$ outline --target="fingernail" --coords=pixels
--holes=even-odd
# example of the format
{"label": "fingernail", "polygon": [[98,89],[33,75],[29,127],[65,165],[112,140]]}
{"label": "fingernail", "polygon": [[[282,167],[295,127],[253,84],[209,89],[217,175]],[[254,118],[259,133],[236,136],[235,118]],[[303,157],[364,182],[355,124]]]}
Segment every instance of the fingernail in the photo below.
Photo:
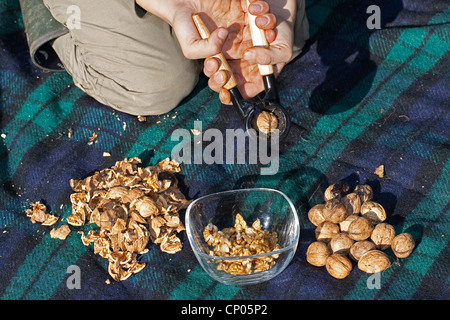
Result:
{"label": "fingernail", "polygon": [[252,11],[254,14],[258,14],[262,12],[263,12],[263,7],[262,5],[258,3],[254,3],[253,5],[252,3]]}
{"label": "fingernail", "polygon": [[262,27],[266,26],[268,25],[270,21],[268,17],[264,16],[260,16],[256,18],[255,23],[257,20],[257,24]]}
{"label": "fingernail", "polygon": [[219,39],[223,40],[226,39],[228,33],[226,29],[221,29],[219,30],[217,36],[218,34]]}
{"label": "fingernail", "polygon": [[214,70],[214,66],[212,62],[209,60],[208,59],[205,63],[205,67],[207,71],[212,71]]}
{"label": "fingernail", "polygon": [[221,72],[219,72],[215,74],[214,78],[217,83],[222,83],[224,80],[224,78]]}

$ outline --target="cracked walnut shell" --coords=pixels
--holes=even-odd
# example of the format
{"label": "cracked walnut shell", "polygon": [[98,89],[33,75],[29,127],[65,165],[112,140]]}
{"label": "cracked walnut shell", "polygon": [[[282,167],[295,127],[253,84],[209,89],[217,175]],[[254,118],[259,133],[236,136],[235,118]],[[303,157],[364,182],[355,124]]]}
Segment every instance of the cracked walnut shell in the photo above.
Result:
{"label": "cracked walnut shell", "polygon": [[142,162],[138,157],[117,161],[113,167],[104,169],[82,180],[71,180],[70,185],[75,192],[70,197],[72,205],[72,214],[67,219],[68,223],[74,226],[81,226],[87,223],[93,223],[100,227],[99,231],[92,230],[86,235],[82,234],[81,239],[84,245],[94,244],[94,253],[98,254],[109,261],[108,271],[114,280],[121,281],[129,278],[132,274],[140,271],[146,265],[138,263],[138,255],[148,252],[147,245],[150,240],[155,244],[159,244],[161,251],[172,254],[182,250],[181,240],[176,235],[185,229],[178,215],[178,210],[186,208],[189,203],[178,188],[175,173],[180,171],[179,165],[176,161],[165,159],[156,165],[143,168],[138,165]]}

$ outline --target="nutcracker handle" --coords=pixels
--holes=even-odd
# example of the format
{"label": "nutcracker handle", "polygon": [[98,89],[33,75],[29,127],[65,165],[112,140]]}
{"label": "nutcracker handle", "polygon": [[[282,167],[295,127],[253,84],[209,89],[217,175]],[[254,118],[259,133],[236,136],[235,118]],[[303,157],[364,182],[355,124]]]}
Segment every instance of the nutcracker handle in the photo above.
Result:
{"label": "nutcracker handle", "polygon": [[[228,81],[222,88],[229,90],[236,87],[237,83],[235,78],[229,65],[226,59],[222,53],[219,53],[213,56],[215,58],[219,61],[220,65],[219,70],[222,70],[226,72]],[[202,39],[208,39],[210,35],[210,31],[209,30],[204,22],[198,14],[193,14],[192,19]]]}
{"label": "nutcracker handle", "polygon": [[[253,46],[268,47],[269,45],[265,35],[265,31],[257,26],[255,20],[256,20],[256,16],[249,13],[248,8],[250,4],[249,0],[247,0],[247,14],[248,24],[250,29]],[[270,75],[274,73],[273,66],[271,65],[258,65],[261,76]]]}

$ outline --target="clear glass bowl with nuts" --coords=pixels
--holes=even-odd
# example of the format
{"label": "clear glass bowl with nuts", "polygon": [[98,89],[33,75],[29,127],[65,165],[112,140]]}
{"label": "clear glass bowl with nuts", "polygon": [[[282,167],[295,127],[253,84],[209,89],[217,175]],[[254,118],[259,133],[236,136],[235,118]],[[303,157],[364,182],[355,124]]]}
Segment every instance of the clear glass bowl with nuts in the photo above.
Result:
{"label": "clear glass bowl with nuts", "polygon": [[192,202],[187,209],[185,223],[187,235],[193,251],[199,262],[208,275],[220,282],[231,285],[247,285],[254,284],[269,280],[281,273],[288,265],[296,252],[300,233],[300,226],[296,209],[288,197],[281,192],[273,189],[256,188],[254,189],[244,189],[221,192],[205,196]]}

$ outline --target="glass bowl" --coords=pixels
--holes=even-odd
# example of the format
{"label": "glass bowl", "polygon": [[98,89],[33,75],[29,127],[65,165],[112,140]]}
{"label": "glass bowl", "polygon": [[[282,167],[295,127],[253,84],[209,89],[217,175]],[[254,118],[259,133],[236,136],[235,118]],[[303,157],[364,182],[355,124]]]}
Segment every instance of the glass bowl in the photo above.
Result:
{"label": "glass bowl", "polygon": [[[295,207],[287,196],[278,190],[263,188],[241,189],[216,193],[204,196],[192,202],[187,209],[185,222],[187,235],[194,254],[207,274],[216,280],[229,285],[247,285],[259,283],[273,278],[282,272],[291,261],[297,248],[300,232],[299,221]],[[244,256],[215,256],[210,254],[213,247],[208,245],[204,239],[203,232],[206,226],[211,223],[217,227],[219,231],[225,228],[233,227],[238,213],[243,217],[249,227],[259,218],[263,230],[276,231],[278,238],[278,243],[281,248],[267,253]],[[247,261],[256,261],[270,256],[276,257],[274,265],[268,270],[246,274],[231,274],[217,268],[220,264]]]}

